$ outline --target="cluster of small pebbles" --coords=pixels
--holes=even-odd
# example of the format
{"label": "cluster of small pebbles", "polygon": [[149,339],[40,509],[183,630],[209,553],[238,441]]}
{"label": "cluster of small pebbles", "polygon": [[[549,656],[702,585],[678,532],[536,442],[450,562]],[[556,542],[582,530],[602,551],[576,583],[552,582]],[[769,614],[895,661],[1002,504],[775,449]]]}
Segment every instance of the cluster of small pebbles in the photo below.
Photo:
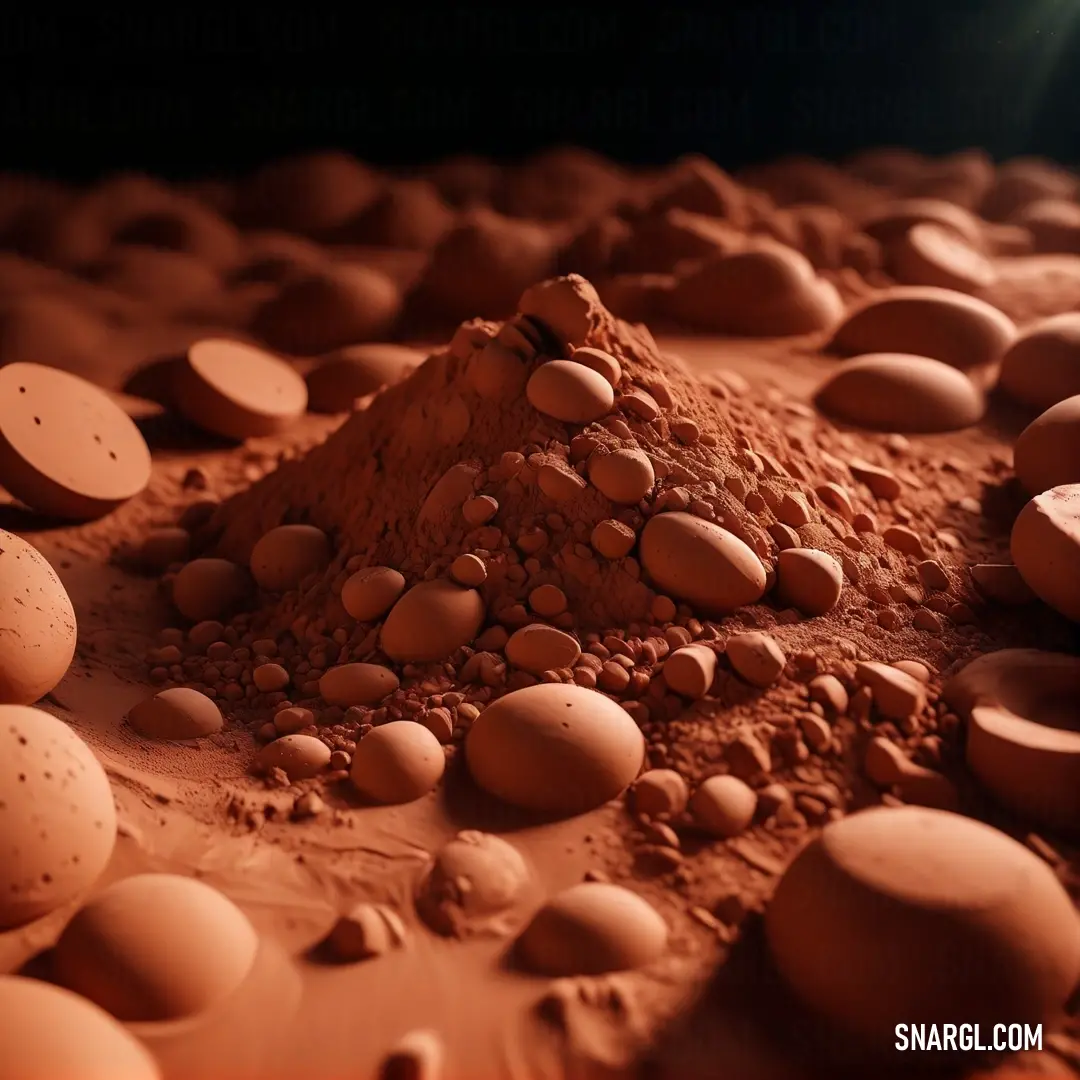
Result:
{"label": "cluster of small pebbles", "polygon": [[[57,197],[51,213],[4,221],[18,253],[0,267],[0,292],[10,293],[0,345],[0,482],[31,509],[70,521],[101,517],[140,495],[152,473],[145,439],[113,397],[84,379],[109,330],[164,311],[221,328],[138,370],[127,383],[203,431],[234,443],[286,435],[308,411],[351,414],[326,441],[219,506],[208,500],[140,536],[137,566],[158,574],[177,617],[146,655],[152,690],[125,718],[142,738],[164,742],[231,738],[262,783],[290,794],[298,821],[431,798],[455,763],[488,798],[541,820],[573,818],[618,801],[634,868],[621,884],[601,872],[547,897],[513,840],[467,830],[430,856],[413,897],[417,919],[443,937],[513,936],[515,963],[548,979],[599,976],[663,963],[673,929],[666,909],[632,886],[637,873],[699,896],[688,853],[701,845],[749,863],[776,891],[758,898],[775,967],[800,1000],[850,1036],[884,1046],[895,1022],[1056,1022],[1080,974],[1080,923],[1049,843],[1021,844],[970,817],[969,779],[989,803],[1036,829],[1075,830],[1080,738],[1060,717],[1076,717],[1080,657],[1032,649],[994,649],[991,614],[1016,607],[1080,624],[1080,313],[1013,318],[994,301],[1002,260],[1080,252],[1075,176],[1044,163],[865,154],[842,170],[802,160],[732,178],[701,156],[642,177],[574,150],[511,169],[476,163],[391,179],[336,153],[277,162],[205,199],[130,175]],[[158,1075],[121,1023],[178,1021],[215,1007],[251,978],[262,944],[240,909],[198,880],[147,873],[115,882],[83,902],[54,949],[55,986],[3,978],[1,1020],[0,1055],[32,1075],[80,1068],[61,1038],[45,1058],[29,1041],[46,1015],[107,1051],[136,1080]],[[0,859],[0,925],[19,926],[84,897],[111,856],[117,826],[106,774],[69,727],[32,707],[64,677],[76,649],[73,604],[50,566],[25,540],[0,533],[5,636],[0,672],[0,825],[21,841]],[[1023,491],[1005,556],[972,563],[962,538],[927,514],[908,438],[977,426],[997,396],[1031,421],[995,471]],[[736,337],[803,337],[834,366],[808,406],[719,370],[701,378],[655,343],[644,318]],[[357,962],[410,946],[412,912],[365,900],[340,916],[323,944],[340,962]],[[443,1066],[438,1035],[417,1030],[390,1054],[387,1067],[434,1077]],[[729,945],[753,900],[730,897],[738,912],[691,905],[692,917]],[[407,328],[462,320],[446,346],[430,353],[387,342]],[[18,351],[56,336],[37,364]],[[64,306],[102,333],[66,324]],[[956,509],[978,514],[979,502],[958,493]]]}

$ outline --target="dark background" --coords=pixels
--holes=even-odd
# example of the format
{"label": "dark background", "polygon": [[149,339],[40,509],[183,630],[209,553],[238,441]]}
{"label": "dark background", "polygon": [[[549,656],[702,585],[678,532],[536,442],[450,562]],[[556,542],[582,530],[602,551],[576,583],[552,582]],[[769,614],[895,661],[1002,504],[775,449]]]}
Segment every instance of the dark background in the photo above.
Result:
{"label": "dark background", "polygon": [[239,12],[225,7],[214,14],[197,15],[182,7],[91,13],[63,9],[7,13],[0,25],[0,123],[5,167],[83,178],[114,168],[141,168],[177,178],[243,169],[269,157],[300,149],[339,146],[382,164],[411,164],[460,150],[512,158],[552,143],[578,142],[628,161],[657,164],[689,151],[702,151],[729,167],[794,151],[834,158],[866,145],[901,144],[939,153],[977,144],[999,157],[1037,153],[1070,162],[1080,159],[1080,0],[988,0],[897,3],[893,0],[787,0],[648,7],[389,4],[318,10],[300,3]]}

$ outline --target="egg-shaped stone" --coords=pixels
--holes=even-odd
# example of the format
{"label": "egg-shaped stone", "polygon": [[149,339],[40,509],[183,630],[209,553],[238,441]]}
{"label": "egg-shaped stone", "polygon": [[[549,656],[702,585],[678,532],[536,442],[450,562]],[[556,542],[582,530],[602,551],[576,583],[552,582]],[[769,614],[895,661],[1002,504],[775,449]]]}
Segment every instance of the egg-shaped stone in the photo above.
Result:
{"label": "egg-shaped stone", "polygon": [[388,567],[376,566],[355,571],[344,583],[340,597],[342,604],[349,616],[361,622],[373,621],[383,616],[393,605],[405,590],[405,577],[398,571]]}
{"label": "egg-shaped stone", "polygon": [[861,427],[888,432],[926,433],[958,430],[976,423],[986,410],[985,395],[962,372],[940,361],[924,357],[899,354],[871,354],[847,361],[827,379],[816,395],[816,403],[823,412]]}
{"label": "egg-shaped stone", "polygon": [[76,618],[67,592],[50,564],[38,550],[16,535],[0,529],[0,623],[8,631],[0,636],[0,704],[28,705],[40,699],[60,682],[73,659],[76,642]]}
{"label": "egg-shaped stone", "polygon": [[315,777],[329,766],[331,751],[323,741],[313,735],[297,734],[286,735],[271,742],[260,751],[256,761],[257,767],[265,773],[279,768],[291,782]]}
{"label": "egg-shaped stone", "polygon": [[52,912],[89,889],[109,863],[116,838],[116,814],[109,779],[91,750],[67,724],[40,710],[20,705],[1,705],[0,710],[0,837],[0,928],[19,926]]}
{"label": "egg-shaped stone", "polygon": [[1054,487],[1080,483],[1080,393],[1061,401],[1049,408],[1024,429],[1014,444],[1014,467],[1017,477],[1030,495],[1037,495]]}
{"label": "egg-shaped stone", "polygon": [[571,887],[551,898],[539,911],[517,940],[517,952],[522,965],[532,972],[557,977],[598,975],[641,968],[660,958],[667,948],[668,930],[665,921],[647,901],[622,886],[598,882],[586,882]]}
{"label": "egg-shaped stone", "polygon": [[534,623],[520,628],[511,635],[504,648],[505,657],[512,665],[535,675],[540,675],[545,671],[573,667],[582,652],[580,646],[574,636],[543,623]]}
{"label": "egg-shaped stone", "polygon": [[5,1080],[161,1080],[161,1073],[151,1053],[113,1017],[86,999],[70,991],[33,978],[4,975],[0,977],[0,1059]]}
{"label": "egg-shaped stone", "polygon": [[807,548],[793,548],[780,551],[777,561],[777,590],[782,600],[809,616],[819,616],[828,613],[839,601],[843,586],[843,571],[839,562],[826,552]]}
{"label": "egg-shaped stone", "polygon": [[1010,536],[1010,549],[1013,561],[1028,587],[1043,601],[1073,621],[1080,622],[1080,483],[1053,488],[1036,496],[1027,503],[1016,519]]}
{"label": "egg-shaped stone", "polygon": [[223,718],[218,704],[206,695],[188,687],[172,687],[148,697],[131,708],[127,716],[128,722],[135,731],[147,738],[161,740],[182,740],[200,738],[219,732],[223,726]]}
{"label": "egg-shaped stone", "polygon": [[880,295],[875,295],[856,306],[835,331],[827,350],[849,356],[877,353],[897,353],[929,357],[963,370],[980,367],[998,361],[1015,338],[1016,328],[1010,318],[984,301],[955,291],[925,286],[897,286]]}
{"label": "egg-shaped stone", "polygon": [[580,363],[566,360],[554,360],[543,364],[534,371],[526,385],[526,395],[533,407],[543,414],[565,423],[586,424],[602,418],[610,412],[614,403],[614,392],[612,386],[600,373]]}
{"label": "egg-shaped stone", "polygon": [[186,564],[178,573],[172,583],[172,600],[179,613],[193,622],[221,619],[234,613],[250,595],[251,579],[244,567],[225,559],[208,557],[196,559]]}
{"label": "egg-shaped stone", "polygon": [[416,800],[434,789],[445,771],[445,753],[437,738],[427,726],[411,720],[389,722],[374,728],[357,743],[352,762],[350,777],[355,788],[367,798],[383,804],[400,804]]}
{"label": "egg-shaped stone", "polygon": [[252,550],[249,563],[252,575],[260,588],[270,592],[283,592],[297,588],[306,577],[323,571],[329,563],[331,555],[329,539],[321,529],[306,524],[292,524],[273,527],[259,539]]}
{"label": "egg-shaped stone", "polygon": [[996,1023],[1040,1023],[1055,1020],[1080,977],[1080,921],[1069,897],[1049,866],[1017,841],[980,822],[940,810],[906,807],[867,809],[831,824],[797,856],[785,873],[766,913],[766,934],[780,974],[807,1005],[853,1035],[890,1049],[898,1016],[906,1023],[982,1023],[987,1031]]}
{"label": "egg-shaped stone", "polygon": [[485,616],[485,606],[481,594],[474,589],[464,588],[447,579],[435,579],[417,584],[402,595],[387,615],[380,634],[379,643],[386,655],[395,661],[421,663],[443,660],[460,647],[471,643],[476,637]]}
{"label": "egg-shaped stone", "polygon": [[528,896],[532,879],[528,864],[514,845],[496,836],[473,830],[460,833],[435,854],[417,892],[417,909],[424,921],[437,932],[446,936],[462,937],[505,932]]}
{"label": "egg-shaped stone", "polygon": [[630,716],[613,701],[596,692],[572,684],[544,683],[510,692],[487,707],[473,723],[465,742],[466,762],[477,785],[506,802],[528,810],[567,816],[592,810],[620,794],[638,775],[644,756],[644,738]]}
{"label": "egg-shaped stone", "polygon": [[608,453],[594,455],[588,462],[589,481],[604,495],[613,502],[622,505],[633,505],[638,503],[651,491],[655,481],[655,473],[649,457],[641,450],[620,448]]}
{"label": "egg-shaped stone", "polygon": [[750,826],[757,808],[757,794],[743,780],[731,775],[715,775],[703,781],[689,801],[689,811],[698,825],[712,835],[723,838],[729,838],[739,835]]}
{"label": "egg-shaped stone", "polygon": [[346,707],[375,704],[399,688],[399,680],[395,673],[385,666],[368,663],[349,663],[335,666],[327,670],[319,679],[319,693],[328,704]]}
{"label": "egg-shaped stone", "polygon": [[736,536],[719,526],[684,512],[671,512],[653,516],[643,528],[640,540],[640,554],[642,565],[659,591],[687,602],[704,613],[721,614],[758,601],[765,591],[766,575],[764,566],[751,548]]}
{"label": "egg-shaped stone", "polygon": [[748,337],[797,335],[819,331],[833,325],[842,313],[843,305],[835,288],[831,283],[816,277],[811,263],[800,253],[779,243],[770,242],[732,253],[721,253],[702,261],[688,272],[676,277],[675,286],[664,299],[665,312],[671,317],[701,330]]}
{"label": "egg-shaped stone", "polygon": [[258,948],[258,935],[245,915],[223,894],[195,878],[163,873],[147,873],[128,877],[112,884],[83,907],[68,924],[53,951],[53,972],[58,982],[94,1002],[124,1022],[155,1022],[181,1019],[204,1013],[234,993],[252,969]]}
{"label": "egg-shaped stone", "polygon": [[1004,354],[999,375],[999,386],[1014,399],[1033,408],[1045,410],[1065,399],[1080,394],[1080,312],[1071,311],[1043,319],[1026,328]]}

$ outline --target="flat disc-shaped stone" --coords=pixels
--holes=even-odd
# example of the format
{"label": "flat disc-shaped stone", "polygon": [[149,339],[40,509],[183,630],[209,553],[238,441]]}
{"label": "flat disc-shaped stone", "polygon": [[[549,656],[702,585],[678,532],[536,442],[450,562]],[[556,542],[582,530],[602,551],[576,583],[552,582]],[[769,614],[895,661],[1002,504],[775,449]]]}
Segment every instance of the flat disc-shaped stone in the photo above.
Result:
{"label": "flat disc-shaped stone", "polygon": [[176,406],[190,422],[218,435],[237,440],[270,435],[281,431],[303,414],[307,406],[307,387],[301,375],[286,362],[265,351],[243,343],[224,339],[205,339],[190,346],[184,363],[176,369],[173,389]]}
{"label": "flat disc-shaped stone", "polygon": [[149,479],[152,464],[149,449],[134,422],[101,389],[70,373],[32,363],[15,363],[0,369],[0,480],[15,497],[41,513],[79,521],[101,516],[143,490]]}

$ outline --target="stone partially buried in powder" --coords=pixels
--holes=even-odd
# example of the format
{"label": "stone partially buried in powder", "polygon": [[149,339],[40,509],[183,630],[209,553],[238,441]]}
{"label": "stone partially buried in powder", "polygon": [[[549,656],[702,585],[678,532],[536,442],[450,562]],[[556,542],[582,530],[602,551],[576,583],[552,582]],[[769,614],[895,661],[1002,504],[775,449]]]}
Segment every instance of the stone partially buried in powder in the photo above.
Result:
{"label": "stone partially buried in powder", "polygon": [[116,837],[116,813],[108,777],[90,749],[67,725],[44,711],[18,705],[0,705],[0,800],[5,808],[0,813],[5,844],[0,845],[0,928],[17,927],[52,912],[90,888],[109,863]]}
{"label": "stone partially buried in powder", "polygon": [[799,548],[783,550],[779,553],[777,561],[777,590],[782,600],[809,616],[821,616],[833,609],[839,601],[843,585],[843,571],[839,562],[828,553],[813,549]]}
{"label": "stone partially buried in powder", "polygon": [[224,559],[208,557],[194,560],[183,567],[172,581],[172,600],[179,613],[196,623],[220,618],[233,613],[250,594],[251,580],[243,567]]}
{"label": "stone partially buried in powder", "polygon": [[174,687],[159,692],[132,707],[127,716],[130,726],[144,737],[159,740],[184,740],[204,737],[219,732],[223,726],[223,719],[217,703],[204,694],[188,687]]}
{"label": "stone partially buried in powder", "polygon": [[614,503],[625,505],[636,505],[651,491],[655,481],[654,469],[647,455],[640,450],[620,448],[605,454],[594,454],[589,460],[589,479],[593,486]]}
{"label": "stone partially buried in powder", "polygon": [[784,653],[774,638],[764,633],[753,631],[729,637],[725,644],[725,653],[734,670],[747,682],[760,688],[765,688],[774,684],[783,673],[786,662]]}
{"label": "stone partially buried in powder", "polygon": [[398,571],[388,567],[376,566],[358,570],[347,579],[342,588],[340,599],[348,615],[360,622],[372,621],[381,617],[392,607],[405,589],[405,579]]}
{"label": "stone partially buried in powder", "polygon": [[668,930],[663,918],[640,896],[618,885],[596,882],[587,882],[573,886],[554,896],[540,910],[518,940],[517,951],[521,964],[532,972],[555,977],[597,975],[643,967],[660,958],[667,948]]}
{"label": "stone partially buried in powder", "polygon": [[908,807],[867,809],[829,825],[790,864],[766,912],[766,932],[773,956],[784,979],[809,1007],[884,1052],[892,1048],[898,1015],[913,1023],[982,1023],[985,1029],[1007,1016],[1010,1022],[1046,1023],[1058,1018],[1080,975],[1080,926],[1074,906],[1051,868],[1019,843],[984,824],[944,811]]}
{"label": "stone partially buried in powder", "polygon": [[339,918],[326,939],[326,944],[335,959],[344,962],[354,962],[381,956],[400,948],[406,944],[408,932],[401,918],[393,908],[380,904],[360,902]]}
{"label": "stone partially buried in powder", "polygon": [[1015,339],[1016,328],[1007,315],[983,301],[952,290],[919,286],[898,286],[862,302],[850,312],[836,331],[826,350],[848,356],[875,353],[899,353],[931,357],[964,371],[996,362]]}
{"label": "stone partially buried in powder", "polygon": [[496,836],[468,829],[460,833],[435,854],[417,892],[417,910],[429,927],[446,936],[462,937],[507,932],[531,890],[531,874],[525,859],[512,844]]}
{"label": "stone partially buried in powder", "polygon": [[637,777],[644,755],[644,737],[626,711],[600,693],[574,685],[545,683],[513,691],[488,706],[473,723],[465,742],[467,767],[476,783],[491,794],[522,809],[567,816],[586,812],[619,795]]}
{"label": "stone partially buried in powder", "polygon": [[312,778],[327,768],[330,762],[331,752],[326,744],[314,736],[301,734],[290,734],[277,739],[267,745],[259,754],[256,760],[257,769],[267,773],[279,768],[291,782]]}
{"label": "stone partially buried in powder", "polygon": [[1047,604],[1074,622],[1080,622],[1080,483],[1053,488],[1040,494],[1028,502],[1016,519],[1011,533],[1010,548],[1013,561],[1029,588]]}
{"label": "stone partially buried in powder", "polygon": [[344,346],[377,340],[388,334],[399,315],[402,299],[400,288],[390,277],[378,270],[357,264],[339,263],[319,268],[289,281],[258,311],[252,327],[254,333],[271,347],[298,356],[322,354]]}
{"label": "stone partially buried in powder", "polygon": [[601,374],[589,367],[569,360],[551,360],[537,368],[530,377],[526,386],[526,397],[536,410],[545,415],[566,423],[585,424],[601,419],[610,412],[614,404],[614,392],[612,386]]}
{"label": "stone partially buried in powder", "polygon": [[41,513],[74,521],[100,517],[141,492],[150,479],[151,456],[140,430],[118,405],[99,388],[72,374],[33,363],[13,363],[0,369],[0,482],[19,500]]}
{"label": "stone partially buried in powder", "polygon": [[581,648],[576,639],[569,634],[542,623],[534,623],[518,629],[511,635],[504,648],[506,659],[516,667],[540,676],[544,671],[572,668],[581,654]]}
{"label": "stone partially buried in powder", "polygon": [[161,1080],[161,1074],[151,1053],[118,1022],[97,1006],[79,995],[37,979],[6,975],[0,977],[0,1058],[6,1080]]}
{"label": "stone partially buried in powder", "polygon": [[891,432],[925,433],[958,430],[976,423],[983,415],[986,406],[984,394],[962,372],[937,360],[901,354],[870,354],[847,361],[817,390],[816,403],[823,412],[865,428]]}
{"label": "stone partially buried in powder", "polygon": [[126,1022],[157,1022],[182,1019],[205,1013],[237,990],[252,969],[258,948],[258,936],[246,916],[224,894],[193,878],[159,872],[132,876],[113,883],[84,906],[67,925],[52,954],[53,972],[58,981]]}
{"label": "stone partially buried in powder", "polygon": [[331,554],[329,540],[323,531],[311,525],[292,524],[277,526],[263,535],[252,550],[249,564],[252,575],[259,587],[269,592],[283,592],[296,588],[308,576],[322,572],[329,563]]}
{"label": "stone partially buried in powder", "polygon": [[319,678],[319,693],[328,704],[346,707],[375,704],[399,688],[399,681],[394,672],[382,665],[367,663],[347,663],[330,668]]}
{"label": "stone partially buried in powder", "polygon": [[388,657],[395,661],[420,663],[444,660],[460,647],[471,643],[475,638],[484,619],[485,605],[480,593],[473,589],[463,588],[446,579],[435,579],[417,584],[401,596],[387,615],[378,642]]}
{"label": "stone partially buried in powder", "polygon": [[49,562],[33,547],[20,537],[0,529],[0,624],[8,630],[0,638],[0,705],[30,705],[52,690],[65,675],[74,655],[77,633],[75,616],[69,596]]}
{"label": "stone partially buried in powder", "polygon": [[411,720],[400,720],[375,727],[357,743],[352,762],[350,777],[355,788],[364,796],[376,802],[391,805],[412,802],[433,790],[445,771],[445,754],[436,736],[424,725]]}
{"label": "stone partially buried in powder", "polygon": [[315,412],[334,413],[352,410],[355,400],[402,380],[426,358],[422,352],[404,346],[388,343],[371,343],[347,346],[324,356],[306,377],[310,409]]}
{"label": "stone partially buried in powder", "polygon": [[732,533],[712,523],[680,511],[660,514],[650,518],[641,534],[640,555],[642,565],[659,590],[691,604],[705,613],[721,614],[758,601],[764,593],[766,582],[765,568],[752,549]]}
{"label": "stone partially buried in powder", "polygon": [[173,399],[176,407],[188,421],[214,434],[237,441],[276,434],[286,429],[306,412],[307,389],[303,379],[289,364],[265,351],[240,342],[223,339],[203,339],[190,346],[183,361],[173,369]]}

